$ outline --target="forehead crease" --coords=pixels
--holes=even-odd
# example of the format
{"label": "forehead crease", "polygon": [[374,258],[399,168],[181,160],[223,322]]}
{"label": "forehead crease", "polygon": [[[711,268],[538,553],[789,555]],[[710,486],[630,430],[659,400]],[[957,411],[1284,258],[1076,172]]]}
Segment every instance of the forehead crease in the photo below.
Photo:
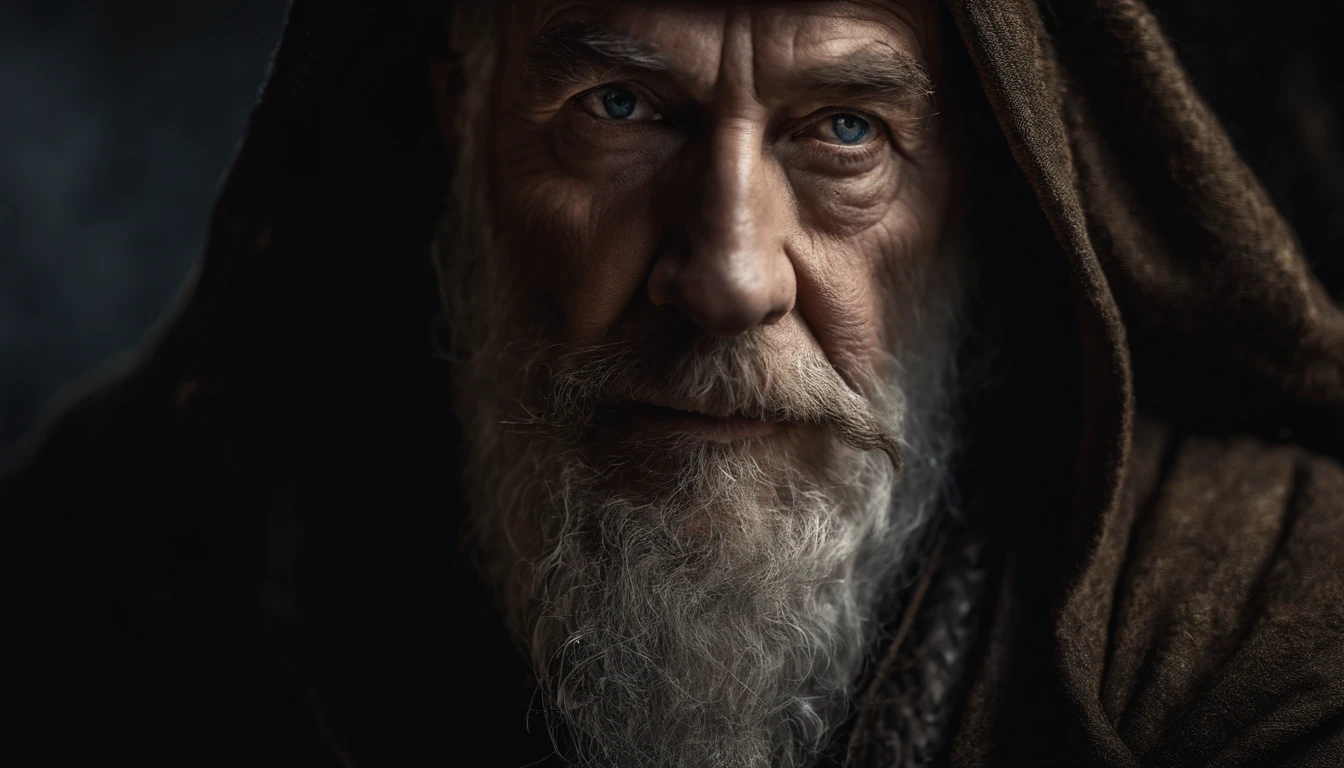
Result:
{"label": "forehead crease", "polygon": [[893,98],[922,100],[932,88],[914,34],[901,20],[891,19],[881,21],[830,16],[811,16],[787,29],[779,27],[769,29],[760,44],[771,61],[758,62],[759,88],[782,97],[795,90],[826,90]]}
{"label": "forehead crease", "polygon": [[693,90],[707,92],[711,90],[719,70],[726,17],[726,11],[711,4],[706,6],[656,5],[658,13],[652,13],[629,4],[621,7],[608,21],[624,34],[643,40],[663,53],[669,63],[669,70]]}
{"label": "forehead crease", "polygon": [[[529,48],[524,69],[562,79],[591,65],[630,66],[638,69],[661,71],[675,78],[696,98],[708,98],[715,89],[729,8],[723,3],[620,4],[551,5],[544,14],[540,32]],[[900,83],[921,84],[917,75],[924,73],[917,31],[909,18],[868,2],[805,4],[788,8],[752,7],[755,55],[752,66],[756,92],[800,86],[868,86],[894,93]],[[807,70],[817,70],[821,77],[809,83]]]}
{"label": "forehead crease", "polygon": [[898,18],[880,20],[827,14],[810,14],[801,19],[784,16],[764,29],[765,37],[761,44],[787,49],[788,55],[802,65],[823,62],[851,55],[875,46],[916,58],[920,52],[917,39],[912,30]]}
{"label": "forehead crease", "polygon": [[655,15],[624,5],[613,7],[578,6],[549,14],[538,35],[529,48],[527,58],[529,68],[539,71],[567,68],[577,62],[625,66],[670,74],[688,86],[711,86],[717,65],[722,13],[674,6],[660,7]]}

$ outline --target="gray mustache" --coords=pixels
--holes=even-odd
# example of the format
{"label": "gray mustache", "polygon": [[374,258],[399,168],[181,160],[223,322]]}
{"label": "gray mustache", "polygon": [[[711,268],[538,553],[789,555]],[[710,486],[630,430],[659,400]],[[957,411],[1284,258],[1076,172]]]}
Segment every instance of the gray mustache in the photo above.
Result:
{"label": "gray mustache", "polygon": [[721,416],[733,415],[812,426],[828,430],[850,448],[883,451],[899,472],[903,464],[899,443],[874,406],[850,386],[822,354],[779,350],[756,334],[750,333],[731,338],[705,337],[678,351],[634,340],[603,344],[565,352],[548,365],[540,421],[556,429],[579,429],[590,423],[599,406],[633,401]]}

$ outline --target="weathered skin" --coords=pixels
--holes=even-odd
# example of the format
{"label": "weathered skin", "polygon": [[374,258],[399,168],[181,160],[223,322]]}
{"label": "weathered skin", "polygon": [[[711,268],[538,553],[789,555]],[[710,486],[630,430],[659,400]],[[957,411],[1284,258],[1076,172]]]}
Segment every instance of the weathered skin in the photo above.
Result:
{"label": "weathered skin", "polygon": [[[955,213],[965,150],[948,115],[920,121],[921,103],[900,92],[807,87],[806,73],[899,53],[926,67],[936,87],[939,61],[937,18],[928,2],[867,4],[832,2],[726,7],[709,4],[536,4],[517,10],[506,42],[489,150],[499,223],[507,251],[523,254],[537,303],[554,316],[556,341],[586,343],[623,333],[649,335],[688,319],[710,334],[733,335],[763,324],[776,344],[817,346],[846,377],[863,378],[876,351],[888,348],[887,332],[900,300],[899,277],[933,255]],[[555,88],[526,60],[539,35],[577,21],[595,21],[646,46],[665,60],[666,72],[627,72],[595,68]],[[603,114],[600,86],[615,82],[641,100],[630,118],[619,122]],[[841,112],[864,116],[873,128],[856,146],[841,146],[830,125]]]}

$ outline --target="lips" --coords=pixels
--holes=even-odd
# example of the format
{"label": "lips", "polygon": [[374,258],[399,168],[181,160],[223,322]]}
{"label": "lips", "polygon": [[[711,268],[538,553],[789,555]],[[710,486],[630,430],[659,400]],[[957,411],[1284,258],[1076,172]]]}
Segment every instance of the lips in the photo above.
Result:
{"label": "lips", "polygon": [[641,439],[678,434],[719,442],[731,442],[768,437],[785,428],[784,423],[734,414],[721,415],[636,401],[625,401],[612,407],[609,424],[630,439]]}

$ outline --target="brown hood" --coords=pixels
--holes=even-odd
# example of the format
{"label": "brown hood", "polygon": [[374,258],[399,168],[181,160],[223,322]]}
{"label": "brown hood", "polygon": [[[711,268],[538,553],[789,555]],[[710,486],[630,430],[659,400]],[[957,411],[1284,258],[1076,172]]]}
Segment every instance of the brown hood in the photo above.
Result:
{"label": "brown hood", "polygon": [[[1288,401],[1339,410],[1344,404],[1344,314],[1313,276],[1293,233],[1192,86],[1152,14],[1138,1],[1045,4],[1003,1],[953,4],[964,42],[973,57],[998,120],[1053,229],[1070,269],[1084,348],[1084,390],[1094,402],[1088,438],[1106,444],[1102,488],[1093,510],[1113,506],[1127,451],[1124,433],[1135,404],[1133,385],[1136,357],[1168,378],[1196,375],[1195,366],[1217,367],[1227,377],[1213,383],[1201,375],[1198,387],[1154,381],[1185,396],[1266,407]],[[1171,357],[1152,360],[1155,351]]]}
{"label": "brown hood", "polygon": [[[951,1],[951,12],[1006,143],[1054,235],[1057,248],[1034,253],[1068,275],[1076,321],[1085,417],[1079,452],[1078,522],[1096,531],[1122,483],[1137,376],[1166,410],[1318,407],[1334,415],[1344,410],[1344,313],[1315,279],[1291,229],[1195,91],[1153,16],[1139,0],[1051,3],[1028,0]],[[408,4],[295,0],[266,84],[212,215],[207,251],[180,306],[147,348],[141,368],[167,369],[194,394],[230,391],[269,354],[288,355],[352,315],[376,346],[394,317],[370,317],[367,308],[401,304],[407,317],[433,312],[431,290],[417,282],[426,272],[424,253],[452,167],[435,142],[423,56],[449,36],[443,17]],[[429,342],[429,327],[416,326],[411,346]],[[332,364],[358,365],[351,354]]]}
{"label": "brown hood", "polygon": [[[75,413],[122,412],[174,434],[171,459],[228,491],[198,501],[190,527],[237,539],[250,526],[268,531],[249,577],[264,597],[262,630],[279,639],[280,668],[296,669],[300,688],[316,686],[312,626],[339,623],[292,584],[297,561],[337,562],[380,534],[409,533],[400,496],[362,492],[349,499],[315,479],[361,474],[392,484],[413,471],[434,472],[457,451],[443,392],[448,378],[433,354],[435,298],[427,247],[451,173],[451,158],[437,144],[425,56],[449,36],[441,8],[350,0],[295,0],[265,85],[211,219],[207,251],[179,305],[122,375],[80,405]],[[1019,221],[992,235],[999,244],[1040,231],[1054,238],[1014,244],[982,257],[1025,262],[992,266],[1021,303],[1054,302],[1065,308],[1061,323],[1037,322],[1036,354],[1068,383],[1069,469],[1054,480],[1071,488],[1065,513],[1040,519],[1069,528],[1054,573],[1038,576],[1058,626],[1094,622],[1111,608],[1092,600],[1106,585],[1087,583],[1120,503],[1130,466],[1136,413],[1151,410],[1203,424],[1232,423],[1256,430],[1315,429],[1334,452],[1344,400],[1344,314],[1312,275],[1296,238],[1194,90],[1153,17],[1138,0],[950,0],[951,15],[987,98],[1008,174],[987,183],[1034,193]],[[1086,711],[1102,661],[1082,645],[1062,684]],[[443,557],[428,541],[451,541],[450,514],[413,533],[422,543],[403,559]],[[382,596],[374,613],[390,622],[387,633],[414,632],[393,617],[425,607],[411,599]],[[320,534],[313,522],[346,505],[349,519]],[[256,490],[268,500],[238,520],[238,498]],[[410,459],[408,446],[431,446],[429,454]],[[345,594],[364,574],[329,589]],[[407,564],[398,579],[424,576]],[[1064,653],[1072,635],[1056,629]],[[1034,297],[1055,284],[1062,295]],[[487,610],[467,600],[466,615]],[[1014,274],[1044,276],[1034,284]]]}
{"label": "brown hood", "polygon": [[[1000,127],[1050,224],[1070,274],[1080,343],[1082,413],[1068,554],[1053,609],[1051,656],[1065,701],[1065,732],[1087,732],[1084,750],[1097,765],[1137,765],[1160,731],[1154,723],[1135,724],[1133,691],[1114,699],[1125,669],[1156,670],[1150,644],[1141,663],[1127,660],[1126,638],[1153,630],[1127,630],[1116,622],[1127,613],[1131,621],[1171,624],[1157,599],[1146,605],[1130,593],[1135,578],[1135,510],[1148,505],[1149,526],[1164,515],[1196,527],[1210,501],[1162,485],[1186,458],[1174,435],[1135,447],[1136,420],[1147,412],[1187,430],[1218,436],[1245,432],[1282,440],[1301,439],[1338,458],[1344,451],[1344,314],[1311,272],[1296,237],[1194,88],[1151,12],[1138,0],[1043,3],[1022,0],[951,3],[965,46],[971,54]],[[1185,596],[1189,606],[1220,599],[1237,607],[1194,608],[1215,617],[1227,610],[1239,618],[1222,629],[1249,642],[1257,613],[1237,601],[1252,598],[1270,616],[1261,584],[1289,548],[1286,543],[1316,526],[1333,536],[1337,497],[1322,495],[1325,525],[1300,512],[1307,460],[1299,460],[1293,482],[1255,479],[1225,502],[1228,523],[1207,519],[1209,552],[1236,538],[1247,509],[1269,520],[1281,516],[1266,499],[1289,493],[1276,544],[1233,568],[1259,572],[1261,581],[1225,577],[1199,565],[1178,576],[1171,565],[1154,567],[1146,578],[1170,583],[1209,578]],[[1174,765],[1220,757],[1231,762],[1280,747],[1274,737],[1252,737],[1209,724],[1175,749]],[[1257,679],[1278,662],[1216,650],[1257,670],[1243,674],[1240,697],[1258,685],[1267,697],[1276,685]],[[1183,651],[1177,642],[1165,652],[1216,694],[1209,659]],[[1216,462],[1207,457],[1193,472],[1257,472],[1256,458]],[[1283,733],[1314,729],[1315,715],[1304,711],[1281,720]],[[1214,620],[1187,637],[1227,648]],[[1328,721],[1338,694],[1321,690],[1313,703]],[[1175,707],[1187,693],[1174,683],[1161,695]],[[976,764],[975,748],[963,733],[961,759]],[[1304,653],[1296,663],[1311,665],[1316,655]],[[1185,707],[1187,721],[1201,710],[1192,704]],[[1236,697],[1216,706],[1245,707]],[[980,695],[995,696],[982,678]],[[1298,636],[1314,632],[1304,621]],[[1147,424],[1144,435],[1164,432]]]}
{"label": "brown hood", "polygon": [[[1317,409],[1311,418],[1333,420],[1344,410],[1344,314],[1313,276],[1293,233],[1191,84],[1152,14],[1137,0],[1048,3],[1029,0],[954,1],[948,4],[999,127],[1055,238],[1055,249],[1022,249],[1068,275],[1076,332],[1082,406],[1074,513],[1079,558],[1097,534],[1123,483],[1137,378],[1139,408],[1151,390],[1153,407],[1218,419],[1253,410],[1296,414],[1298,405]],[[450,172],[449,158],[435,146],[422,56],[449,35],[441,16],[403,4],[297,0],[263,92],[215,209],[206,256],[186,300],[151,354],[150,367],[166,366],[200,393],[237,392],[241,371],[295,367],[282,359],[328,329],[349,333],[335,316],[359,317],[356,340],[384,346],[385,325],[401,318],[411,347],[428,343],[432,301],[423,254]],[[400,305],[402,317],[370,317],[369,309]],[[353,346],[349,355],[334,354],[332,364],[357,364]]]}

